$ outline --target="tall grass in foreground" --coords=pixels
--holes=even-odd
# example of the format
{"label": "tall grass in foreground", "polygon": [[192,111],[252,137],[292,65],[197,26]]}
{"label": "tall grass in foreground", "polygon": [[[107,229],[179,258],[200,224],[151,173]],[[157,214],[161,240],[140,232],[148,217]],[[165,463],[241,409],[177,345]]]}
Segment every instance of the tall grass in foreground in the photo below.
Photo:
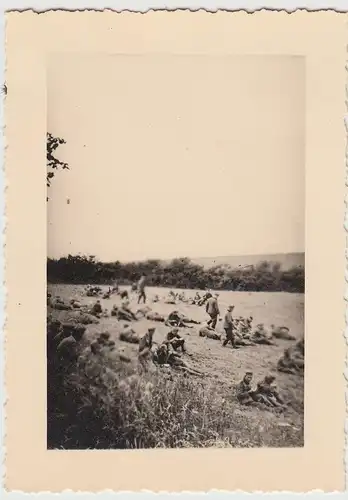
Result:
{"label": "tall grass in foreground", "polygon": [[225,393],[216,382],[157,369],[139,376],[134,366],[119,362],[111,353],[95,356],[86,348],[76,364],[58,371],[51,363],[48,373],[48,447],[71,449],[106,449],[110,448],[125,449],[133,448],[218,447],[302,446],[302,431],[279,426],[276,419],[266,417],[271,415],[258,409],[244,409],[234,401],[233,396],[225,388]]}

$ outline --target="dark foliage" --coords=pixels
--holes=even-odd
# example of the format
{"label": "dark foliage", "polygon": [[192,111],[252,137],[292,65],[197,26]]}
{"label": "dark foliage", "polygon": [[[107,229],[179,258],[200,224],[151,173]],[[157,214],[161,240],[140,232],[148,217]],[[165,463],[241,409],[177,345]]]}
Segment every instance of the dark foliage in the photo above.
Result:
{"label": "dark foliage", "polygon": [[47,187],[50,187],[52,178],[54,177],[56,170],[60,169],[70,169],[67,163],[63,162],[56,157],[54,153],[60,145],[67,143],[64,139],[58,137],[54,137],[51,133],[47,133]]}
{"label": "dark foliage", "polygon": [[48,282],[55,283],[88,284],[86,283],[109,284],[115,280],[124,285],[130,284],[136,280],[144,273],[148,276],[148,282],[150,286],[158,286],[189,289],[207,289],[245,291],[282,291],[296,293],[304,293],[305,285],[305,272],[303,266],[296,266],[283,271],[279,263],[261,262],[257,265],[244,268],[232,268],[227,265],[219,265],[207,269],[194,263],[189,258],[177,258],[168,263],[153,259],[139,262],[122,263],[118,261],[106,263],[98,262],[94,256],[70,255],[57,260],[48,258],[47,265]]}

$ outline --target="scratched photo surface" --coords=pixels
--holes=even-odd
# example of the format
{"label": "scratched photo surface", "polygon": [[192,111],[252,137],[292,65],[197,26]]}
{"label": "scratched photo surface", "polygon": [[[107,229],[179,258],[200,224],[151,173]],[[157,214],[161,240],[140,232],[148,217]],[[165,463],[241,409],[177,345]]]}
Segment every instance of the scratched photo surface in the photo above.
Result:
{"label": "scratched photo surface", "polygon": [[304,378],[305,356],[304,308],[305,294],[305,59],[298,56],[238,56],[162,55],[52,54],[47,64],[47,449],[84,449],[304,447]]}

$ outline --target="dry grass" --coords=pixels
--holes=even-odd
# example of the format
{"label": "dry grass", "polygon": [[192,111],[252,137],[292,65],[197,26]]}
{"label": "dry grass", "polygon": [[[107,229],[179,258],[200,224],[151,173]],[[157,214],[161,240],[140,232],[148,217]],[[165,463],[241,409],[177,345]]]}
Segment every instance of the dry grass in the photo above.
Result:
{"label": "dry grass", "polygon": [[[49,374],[48,444],[50,448],[80,449],[100,448],[208,447],[212,446],[229,447],[278,447],[303,446],[303,378],[291,375],[277,374],[279,388],[291,405],[283,414],[259,408],[246,408],[239,405],[235,398],[233,387],[246,370],[253,369],[256,380],[273,371],[287,341],[282,341],[276,346],[262,346],[234,351],[228,348],[223,349],[218,341],[199,338],[195,329],[184,332],[188,349],[193,354],[192,365],[207,373],[203,379],[155,368],[140,377],[137,373],[136,356],[137,347],[119,342],[118,337],[120,326],[114,318],[105,318],[97,325],[89,325],[86,336],[86,344],[77,366],[62,375],[52,370]],[[220,295],[222,308],[231,301],[236,305],[237,314],[253,314],[256,322],[261,321],[259,311],[270,318],[267,323],[280,323],[289,325],[296,336],[303,334],[302,297],[285,294],[239,293],[225,292]],[[101,358],[90,353],[89,343],[99,331],[109,331],[119,347],[134,360],[130,365],[121,363],[113,353],[105,353]],[[81,287],[67,286],[53,286],[50,290],[64,298],[77,297],[87,303],[94,299],[81,299]],[[184,304],[179,308],[199,321],[204,318],[204,309]],[[153,309],[161,314],[165,314],[174,307],[158,303],[152,305]],[[150,322],[143,320],[131,326],[140,333],[144,332]],[[160,342],[167,330],[165,326],[157,324],[156,339]],[[66,311],[53,311],[57,317],[64,317]],[[110,309],[117,299],[103,302]]]}

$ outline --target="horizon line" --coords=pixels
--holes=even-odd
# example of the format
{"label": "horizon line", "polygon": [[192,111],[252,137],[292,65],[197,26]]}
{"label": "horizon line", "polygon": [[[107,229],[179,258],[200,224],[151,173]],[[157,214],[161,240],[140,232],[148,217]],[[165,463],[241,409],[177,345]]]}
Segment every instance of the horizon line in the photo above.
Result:
{"label": "horizon line", "polygon": [[212,259],[210,260],[218,259],[231,258],[258,257],[271,257],[275,256],[298,255],[305,255],[305,251],[295,251],[291,252],[281,252],[266,254],[267,253],[247,254],[241,254],[223,255],[213,256],[195,257],[191,257],[184,255],[169,257],[149,257],[138,259],[121,259],[117,258],[112,260],[109,259],[105,260],[100,259],[96,254],[90,253],[85,253],[79,252],[74,254],[70,253],[65,254],[58,257],[47,256],[47,259],[52,259],[59,260],[60,258],[64,258],[70,255],[74,256],[77,255],[94,256],[98,260],[103,263],[114,262],[126,263],[135,262],[144,262],[150,260],[166,261],[170,261],[176,259],[182,259],[186,258],[192,261],[197,260]]}

